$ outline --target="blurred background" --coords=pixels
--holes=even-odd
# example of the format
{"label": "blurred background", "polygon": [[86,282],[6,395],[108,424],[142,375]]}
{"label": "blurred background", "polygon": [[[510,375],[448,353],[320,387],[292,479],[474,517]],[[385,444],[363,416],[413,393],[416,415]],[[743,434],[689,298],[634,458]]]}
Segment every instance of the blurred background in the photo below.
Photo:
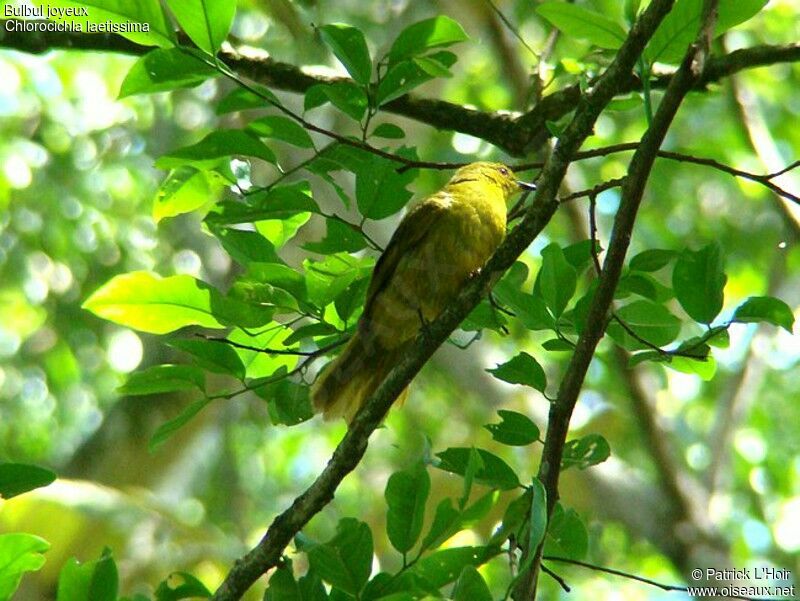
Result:
{"label": "blurred background", "polygon": [[[120,83],[136,58],[113,53],[53,50],[36,55],[4,49],[0,38],[0,388],[0,459],[51,467],[60,477],[51,486],[0,504],[0,532],[33,532],[52,543],[42,570],[26,576],[16,599],[53,599],[59,571],[67,558],[95,559],[107,545],[118,561],[122,593],[149,592],[174,570],[190,571],[213,590],[234,560],[259,539],[269,521],[315,478],[343,433],[345,426],[316,418],[295,427],[271,426],[264,401],[247,395],[215,403],[154,453],[146,445],[156,428],[191,400],[179,394],[126,397],[115,391],[132,371],[173,358],[176,353],[157,338],[110,324],[80,308],[87,296],[116,274],[147,268],[164,275],[187,273],[224,288],[236,266],[192,214],[154,223],[152,205],[164,173],[152,167],[155,156],[197,140],[220,125],[239,126],[240,113],[217,117],[213,105],[231,86],[220,78],[187,90],[117,99]],[[589,560],[666,582],[682,582],[686,568],[699,564],[740,567],[768,565],[800,571],[800,337],[771,326],[733,325],[728,348],[714,350],[716,373],[710,380],[648,364],[630,370],[613,346],[603,343],[591,369],[571,426],[576,433],[599,432],[611,443],[612,459],[588,471],[569,470],[562,481],[562,502],[576,509],[589,527]],[[546,65],[514,38],[488,2],[239,0],[230,43],[264,49],[275,59],[329,73],[345,74],[310,25],[342,21],[362,28],[373,50],[384,50],[403,26],[438,13],[450,15],[462,24],[472,40],[458,46],[453,78],[434,80],[416,93],[486,110],[524,111],[531,101],[531,73],[540,68],[550,94],[602,60],[578,40],[560,37]],[[418,460],[427,450],[478,444],[498,453],[527,478],[537,470],[539,447],[508,448],[495,444],[481,425],[495,421],[497,408],[520,410],[544,428],[548,402],[540,393],[501,383],[485,371],[524,349],[537,357],[555,383],[569,354],[543,352],[538,334],[512,328],[509,336],[488,334],[465,350],[445,345],[414,383],[409,401],[373,437],[364,462],[342,484],[334,502],[305,529],[313,538],[328,539],[340,517],[355,516],[373,526],[378,565],[395,569],[400,561],[386,539],[383,491],[389,474]],[[695,248],[717,239],[726,251],[726,314],[749,295],[771,294],[800,307],[800,211],[758,185],[698,166],[657,161],[630,250]],[[742,72],[689,97],[670,132],[668,147],[762,174],[778,170],[800,156],[800,65],[782,64]],[[377,119],[401,125],[424,160],[510,159],[482,140],[383,113]],[[761,44],[788,44],[800,39],[800,21],[794,0],[772,0],[762,13],[715,42],[715,53]],[[682,596],[574,567],[552,566],[573,588],[570,599],[678,599]],[[600,117],[590,146],[639,140],[646,126],[640,102],[619,103]],[[542,248],[553,240],[565,245],[588,237],[586,201],[567,204],[525,255],[534,271]],[[540,53],[552,31],[528,0],[497,0],[496,6],[515,24],[528,46]],[[627,154],[573,164],[566,183],[574,191],[626,173]],[[324,224],[312,219],[282,251],[288,262],[300,263],[303,243],[321,238]],[[428,521],[438,498],[460,494],[461,479],[434,469]],[[619,196],[615,189],[598,197],[599,236],[606,243]],[[457,546],[484,540],[502,516],[502,499],[489,519],[458,535]],[[480,570],[495,592],[504,592],[507,560],[499,557]],[[441,186],[450,174],[424,170],[411,187],[419,195]],[[347,134],[352,126],[330,109],[316,109],[314,122]],[[622,2],[595,0],[583,4],[623,23]],[[370,236],[385,244],[397,222],[397,217],[365,225]],[[253,166],[253,181],[264,184],[279,174],[272,165]],[[281,146],[281,162],[291,167],[305,158],[293,146]],[[338,204],[329,187],[314,185],[315,198],[324,206]],[[800,174],[789,173],[781,181],[786,190],[800,191]],[[551,581],[544,579],[545,598],[568,597]],[[302,96],[276,92],[289,107],[302,107]],[[262,585],[247,598],[261,598]]]}

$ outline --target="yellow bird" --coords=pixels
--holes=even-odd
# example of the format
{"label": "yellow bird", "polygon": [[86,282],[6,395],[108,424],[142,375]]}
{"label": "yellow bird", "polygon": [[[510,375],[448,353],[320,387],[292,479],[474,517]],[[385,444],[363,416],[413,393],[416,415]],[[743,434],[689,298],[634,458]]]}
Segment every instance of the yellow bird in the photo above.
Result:
{"label": "yellow bird", "polygon": [[[338,357],[329,364],[312,387],[312,398],[316,411],[322,411],[326,420],[342,416],[349,422],[409,347],[425,323],[434,320],[457,295],[468,279],[484,266],[505,235],[508,197],[523,189],[536,187],[517,180],[511,169],[500,163],[476,162],[460,168],[442,189],[410,209],[399,225],[376,265],[367,292],[364,311],[355,333]],[[399,397],[405,399],[407,389]]]}

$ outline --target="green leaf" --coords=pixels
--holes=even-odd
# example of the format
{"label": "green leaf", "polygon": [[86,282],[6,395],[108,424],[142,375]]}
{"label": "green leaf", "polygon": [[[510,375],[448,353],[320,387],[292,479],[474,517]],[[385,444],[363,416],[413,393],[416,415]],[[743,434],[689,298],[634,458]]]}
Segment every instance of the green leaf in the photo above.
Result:
{"label": "green leaf", "polygon": [[542,346],[545,350],[553,352],[565,352],[574,350],[575,346],[566,340],[557,338],[553,339],[550,339],[542,343]]}
{"label": "green leaf", "polygon": [[233,21],[237,3],[214,0],[167,0],[168,5],[182,28],[194,43],[208,54],[215,55],[228,34]]}
{"label": "green leaf", "polygon": [[485,581],[478,571],[471,565],[467,565],[462,570],[456,582],[451,596],[454,601],[492,601],[492,595]]}
{"label": "green leaf", "polygon": [[508,321],[505,316],[496,309],[486,300],[482,300],[469,314],[460,325],[460,329],[469,332],[479,332],[484,329],[489,329],[500,332]]}
{"label": "green leaf", "polygon": [[411,59],[417,66],[421,68],[424,72],[433,77],[452,77],[452,74],[447,67],[435,59],[427,56],[420,57],[415,57]]}
{"label": "green leaf", "polygon": [[477,566],[481,565],[499,553],[500,549],[478,546],[472,547],[457,547],[437,551],[421,558],[411,569],[415,573],[435,587],[440,588],[451,582],[455,581],[466,565]]}
{"label": "green leaf", "polygon": [[264,601],[304,601],[304,597],[297,582],[294,577],[290,559],[284,558],[285,565],[278,568],[270,577],[268,586],[264,596]]}
{"label": "green leaf", "polygon": [[[383,105],[405,94],[416,87],[434,78],[434,76],[424,70],[413,60],[409,59],[400,61],[390,67],[380,82],[376,95],[376,101],[378,105]],[[449,68],[457,61],[456,55],[448,51],[441,51],[429,54],[427,58],[434,60],[440,65]]]}
{"label": "green leaf", "polygon": [[684,250],[678,258],[673,272],[672,283],[675,294],[679,302],[688,315],[696,321],[701,323],[710,324],[722,309],[724,296],[724,287],[727,279],[724,273],[720,246],[716,242],[708,245],[697,251]]}
{"label": "green leaf", "polygon": [[658,303],[663,303],[673,298],[674,296],[672,289],[662,284],[647,273],[632,271],[622,277],[615,292],[615,298],[623,298],[632,293],[646,298]]}
{"label": "green leaf", "polygon": [[190,421],[203,409],[210,403],[210,399],[204,398],[190,403],[178,416],[160,425],[149,441],[148,447],[150,452],[153,453],[176,432]]}
{"label": "green leaf", "polygon": [[270,100],[273,106],[281,104],[279,100],[267,87],[256,84],[249,84],[249,89],[240,87],[236,87],[220,100],[216,107],[215,112],[219,115],[231,112],[253,109],[262,109],[270,106]]}
{"label": "green leaf", "polygon": [[240,380],[244,379],[245,373],[244,368],[239,357],[230,345],[223,342],[212,340],[173,339],[168,341],[169,345],[190,354],[201,367],[215,373],[230,375]]}
{"label": "green leaf", "polygon": [[[688,47],[695,39],[699,30],[704,0],[678,0],[659,26],[645,49],[645,56],[650,64],[657,62],[676,64],[681,60]],[[718,7],[718,16],[714,34],[716,38],[729,29],[751,18],[765,6],[768,0],[720,0]]]}
{"label": "green leaf", "polygon": [[631,270],[647,272],[652,272],[660,270],[664,267],[678,255],[676,251],[668,249],[649,249],[638,254],[631,259],[629,265]]}
{"label": "green leaf", "polygon": [[107,547],[99,559],[81,564],[74,558],[67,561],[60,572],[58,583],[57,601],[85,601],[90,599],[94,601],[117,601],[118,583],[118,571],[110,551]]}
{"label": "green leaf", "polygon": [[40,537],[25,533],[9,533],[0,535],[0,599],[5,600],[11,599],[18,587],[24,573],[38,570],[45,564],[45,558],[42,554],[50,548],[50,544]]}
{"label": "green leaf", "polygon": [[356,280],[352,283],[339,294],[335,297],[335,307],[338,315],[343,322],[347,322],[355,313],[357,309],[363,307],[367,289],[370,281],[368,276]]}
{"label": "green leaf", "polygon": [[422,55],[430,49],[438,47],[445,47],[469,39],[460,24],[447,16],[438,16],[418,22],[407,27],[397,36],[389,52],[390,66],[406,58]]}
{"label": "green leaf", "polygon": [[567,36],[586,40],[598,47],[609,49],[618,49],[627,37],[625,30],[617,23],[599,13],[587,9],[579,6],[563,2],[547,2],[539,5],[536,9],[538,13]]}
{"label": "green leaf", "polygon": [[[542,482],[537,478],[533,478],[531,488],[533,493],[531,498],[529,536],[528,539],[528,549],[533,550],[537,549],[544,538],[547,527],[547,495],[546,490]],[[533,553],[528,554],[533,556]]]}
{"label": "green leaf", "polygon": [[[563,248],[563,254],[568,263],[573,266],[576,272],[580,273],[588,267],[592,261],[593,257],[592,252],[592,241],[588,239],[567,246]],[[601,248],[598,242],[595,247],[596,252],[600,252]]]}
{"label": "green leaf", "polygon": [[278,256],[272,243],[258,232],[228,228],[212,228],[215,237],[219,240],[223,247],[237,263],[246,266],[252,263],[280,263],[281,259]]}
{"label": "green leaf", "polygon": [[559,317],[563,312],[575,292],[577,284],[577,273],[575,269],[567,260],[561,248],[556,243],[552,243],[542,250],[542,265],[538,277],[540,289],[545,302],[555,317]]}
{"label": "green leaf", "polygon": [[[191,574],[186,572],[174,572],[165,580],[161,582],[155,592],[155,597],[156,601],[178,601],[190,598],[210,598],[212,594],[201,581]],[[170,587],[170,581],[178,580],[178,582],[173,582],[176,586]]]}
{"label": "green leaf", "polygon": [[590,434],[581,438],[568,441],[565,445],[561,465],[561,470],[565,470],[573,466],[583,469],[604,462],[610,455],[610,448],[607,441],[600,434]]}
{"label": "green leaf", "polygon": [[102,318],[147,333],[164,334],[191,325],[213,328],[224,327],[212,312],[212,303],[218,302],[221,298],[218,292],[203,282],[187,275],[179,275],[163,278],[151,272],[139,271],[116,276],[93,293],[81,306]]}
{"label": "green leaf", "polygon": [[371,76],[372,66],[369,52],[364,35],[360,30],[347,24],[337,23],[322,26],[318,29],[322,39],[330,48],[355,81],[363,85],[369,84]]}
{"label": "green leaf", "polygon": [[[411,198],[413,194],[406,188],[417,178],[418,170],[410,169],[398,174],[398,164],[389,160],[370,153],[359,152],[362,159],[356,171],[356,198],[358,207],[363,217],[375,220],[383,219],[396,213],[405,206]],[[397,155],[414,160],[418,158],[415,148],[402,147],[396,150]]]}
{"label": "green leaf", "polygon": [[525,446],[539,440],[540,432],[536,424],[523,414],[514,411],[504,410],[499,410],[498,414],[501,418],[501,423],[497,424],[488,424],[484,426],[492,435],[493,439],[503,444],[514,446]]}
{"label": "green leaf", "polygon": [[210,225],[227,225],[256,222],[267,220],[283,219],[303,213],[319,213],[319,208],[312,197],[310,185],[307,181],[300,181],[296,183],[272,187],[249,195],[246,205],[239,203],[219,203],[209,214],[205,219]]}
{"label": "green leaf", "polygon": [[684,373],[696,375],[705,381],[712,380],[716,372],[717,365],[713,355],[709,355],[704,359],[696,359],[679,356],[673,356],[670,361],[666,362],[665,365],[674,370]]}
{"label": "green leaf", "polygon": [[298,360],[297,356],[264,352],[264,349],[278,349],[282,351],[291,350],[294,346],[286,345],[285,340],[294,333],[287,325],[275,322],[271,322],[256,333],[236,328],[227,336],[232,342],[259,350],[233,347],[246,369],[246,378],[261,378],[270,377],[282,368],[288,371],[294,367]]}
{"label": "green leaf", "polygon": [[555,321],[549,312],[544,300],[540,296],[527,293],[520,290],[520,286],[524,283],[525,277],[519,282],[515,282],[513,277],[508,277],[513,271],[513,267],[504,278],[495,286],[493,293],[498,301],[511,310],[527,329],[532,330],[554,329]]}
{"label": "green leaf", "polygon": [[518,540],[520,537],[520,530],[524,523],[531,506],[531,499],[532,491],[527,488],[524,493],[509,503],[504,514],[500,527],[494,532],[490,540],[490,545],[500,545],[507,540],[513,534]]}
{"label": "green leaf", "polygon": [[390,139],[400,139],[405,137],[405,131],[398,126],[390,123],[381,123],[373,131],[371,135],[372,136]]}
{"label": "green leaf", "polygon": [[368,105],[368,99],[364,89],[353,83],[346,81],[336,81],[312,86],[306,91],[304,99],[304,110],[307,111],[329,102],[344,113],[356,121],[361,120],[365,113]]}
{"label": "green leaf", "polygon": [[493,369],[486,369],[495,377],[509,383],[527,385],[543,393],[546,388],[546,376],[542,367],[532,356],[525,352],[521,352],[507,362],[499,365]]}
{"label": "green leaf", "polygon": [[138,94],[153,93],[197,86],[207,80],[220,75],[217,71],[186,49],[176,48],[154,49],[141,57],[132,65],[120,87],[119,99]]}
{"label": "green leaf", "polygon": [[126,382],[117,389],[119,393],[125,395],[143,395],[156,394],[195,389],[205,390],[205,379],[203,370],[197,367],[188,365],[175,365],[165,364],[150,367],[130,374]]}
{"label": "green leaf", "polygon": [[584,559],[588,551],[588,533],[586,527],[574,509],[564,510],[561,505],[557,504],[550,521],[545,543],[544,554],[553,555],[569,559],[580,560]]}
{"label": "green leaf", "polygon": [[386,486],[384,495],[387,503],[387,533],[390,541],[394,548],[402,553],[406,553],[415,545],[422,531],[426,503],[430,489],[430,478],[424,464],[420,462],[406,470],[395,472],[389,479]]}
{"label": "green leaf", "polygon": [[436,509],[433,521],[428,533],[424,538],[421,544],[421,552],[434,546],[438,546],[442,542],[451,536],[452,530],[460,515],[460,511],[454,508],[451,498],[446,498],[440,501]]}
{"label": "green leaf", "polygon": [[322,254],[332,254],[340,252],[356,252],[362,250],[368,246],[367,240],[359,230],[337,220],[332,219],[328,219],[326,223],[327,230],[324,238],[320,241],[307,243],[302,246],[306,250]]}
{"label": "green leaf", "polygon": [[215,202],[224,184],[220,177],[216,177],[213,172],[197,170],[191,167],[183,167],[172,172],[160,186],[153,207],[153,219],[157,223],[166,218],[188,213]]}
{"label": "green leaf", "polygon": [[315,414],[310,400],[309,387],[303,384],[298,384],[284,379],[256,391],[258,395],[263,398],[269,403],[268,407],[271,421],[276,425],[282,425],[293,426],[311,419]]}
{"label": "green leaf", "polygon": [[[51,19],[55,21],[67,21],[85,33],[104,33],[100,27],[107,28],[108,21],[117,26],[120,35],[138,44],[150,46],[172,47],[175,43],[175,34],[161,5],[159,0],[82,0],[78,1],[60,0],[38,0],[33,3],[40,6],[65,8],[76,7],[86,7],[86,16],[75,15]],[[121,25],[134,24],[149,24],[149,32],[129,32]]]}
{"label": "green leaf", "polygon": [[252,121],[247,125],[247,129],[261,137],[265,137],[280,140],[291,144],[301,148],[313,148],[314,144],[308,132],[296,121],[287,117],[276,115],[268,115]]}
{"label": "green leaf", "polygon": [[762,322],[766,322],[783,328],[791,334],[793,329],[794,320],[794,316],[791,309],[786,303],[779,299],[772,297],[760,296],[762,297],[750,297],[735,310],[732,321],[741,323]]}
{"label": "green leaf", "polygon": [[373,557],[373,547],[372,534],[368,525],[353,518],[345,518],[339,521],[336,535],[327,543],[315,545],[307,551],[311,568],[326,582],[352,595],[358,594],[369,578]]}
{"label": "green leaf", "polygon": [[[519,481],[513,469],[502,459],[486,450],[477,449],[484,466],[475,475],[475,481],[490,487],[504,490],[508,490],[519,486]],[[467,470],[471,449],[462,447],[453,447],[437,454],[441,461],[436,467],[446,471],[464,476]]]}
{"label": "green leaf", "polygon": [[155,163],[156,167],[162,169],[170,169],[188,165],[200,168],[212,166],[221,158],[236,156],[252,156],[274,164],[277,160],[272,150],[265,145],[253,134],[243,130],[233,129],[213,131],[197,143],[175,150],[160,157]]}
{"label": "green leaf", "polygon": [[[641,338],[645,340],[652,345],[659,346],[667,345],[676,339],[680,332],[681,324],[680,320],[669,312],[664,306],[648,300],[637,300],[623,307],[616,312],[620,319]],[[612,321],[607,328],[608,334],[616,341],[630,350],[637,350],[648,347],[627,333],[619,323]]]}
{"label": "green leaf", "polygon": [[296,235],[300,228],[308,222],[311,216],[310,212],[304,212],[280,219],[259,220],[255,224],[256,230],[271,242],[276,249],[281,247]]}
{"label": "green leaf", "polygon": [[337,253],[326,257],[321,261],[304,261],[305,279],[309,300],[319,307],[323,307],[332,302],[351,284],[356,280],[370,275],[374,264],[374,259],[367,257],[357,258],[345,253]]}
{"label": "green leaf", "polygon": [[476,474],[485,468],[480,455],[475,447],[470,447],[469,454],[465,470],[463,475],[464,479],[462,495],[458,502],[459,511],[463,511],[469,499]]}
{"label": "green leaf", "polygon": [[34,465],[15,463],[0,463],[0,498],[4,499],[8,499],[38,488],[47,486],[56,479],[56,474],[50,470]]}

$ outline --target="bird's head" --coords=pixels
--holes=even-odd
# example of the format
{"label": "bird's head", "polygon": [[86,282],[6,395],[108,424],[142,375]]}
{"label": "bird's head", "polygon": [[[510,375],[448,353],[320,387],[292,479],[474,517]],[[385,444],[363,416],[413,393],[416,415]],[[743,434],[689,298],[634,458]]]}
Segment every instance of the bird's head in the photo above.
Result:
{"label": "bird's head", "polygon": [[479,185],[486,185],[497,186],[502,192],[504,196],[508,197],[524,189],[536,189],[534,184],[519,181],[513,171],[507,166],[501,163],[489,162],[475,162],[460,168],[454,175],[450,181],[451,184],[474,182]]}

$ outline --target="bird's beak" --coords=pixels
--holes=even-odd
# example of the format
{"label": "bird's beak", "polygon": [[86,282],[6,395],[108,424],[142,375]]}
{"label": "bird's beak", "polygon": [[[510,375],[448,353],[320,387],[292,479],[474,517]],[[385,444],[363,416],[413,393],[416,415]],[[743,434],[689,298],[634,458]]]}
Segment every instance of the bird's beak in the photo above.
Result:
{"label": "bird's beak", "polygon": [[521,189],[533,191],[537,189],[537,188],[536,184],[517,180],[517,184]]}

